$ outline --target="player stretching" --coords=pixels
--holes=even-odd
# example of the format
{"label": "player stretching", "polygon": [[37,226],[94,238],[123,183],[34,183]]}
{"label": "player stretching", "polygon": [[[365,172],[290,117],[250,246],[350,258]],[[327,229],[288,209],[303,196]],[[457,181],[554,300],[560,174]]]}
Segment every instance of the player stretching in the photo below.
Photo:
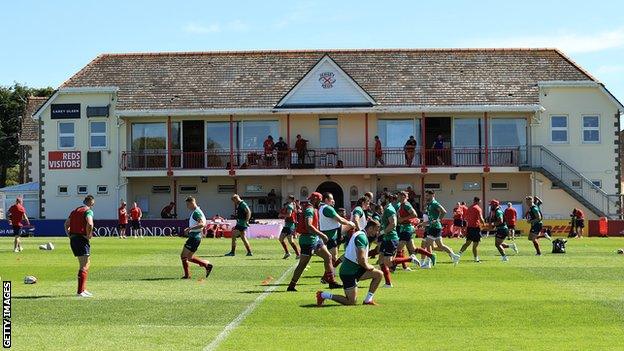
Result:
{"label": "player stretching", "polygon": [[23,206],[23,202],[22,198],[17,197],[15,204],[10,207],[7,212],[8,216],[9,222],[12,227],[14,235],[14,252],[21,252],[23,249],[21,245],[20,239],[23,225],[23,220],[30,227],[30,223],[25,210]]}
{"label": "player stretching", "polygon": [[224,256],[235,256],[236,246],[236,240],[239,235],[245,247],[247,252],[246,256],[253,256],[251,249],[250,244],[246,236],[246,232],[249,227],[249,223],[251,216],[251,211],[249,207],[246,202],[242,200],[238,194],[234,194],[231,199],[237,207],[235,211],[237,220],[236,225],[233,229],[232,233],[231,242],[231,251]]}
{"label": "player stretching", "polygon": [[316,293],[317,305],[321,306],[327,298],[344,305],[354,305],[357,301],[357,285],[358,281],[372,279],[369,290],[363,302],[364,305],[376,305],[372,298],[381,281],[382,273],[368,262],[368,256],[369,240],[374,240],[379,230],[379,223],[371,220],[365,225],[364,230],[360,230],[354,233],[350,238],[345,249],[344,260],[339,273],[341,281],[342,279],[345,296],[339,295],[335,295],[330,292],[323,292],[319,291]]}
{"label": "player stretching", "polygon": [[466,221],[467,227],[466,241],[460,249],[459,253],[460,257],[472,243],[472,251],[475,262],[481,262],[478,253],[478,248],[481,238],[481,231],[480,226],[486,223],[485,222],[482,210],[479,205],[480,201],[480,197],[474,197],[472,206],[467,209],[464,215]]}
{"label": "player stretching", "polygon": [[339,232],[341,229],[341,224],[352,228],[356,225],[338,214],[334,208],[335,202],[332,194],[328,192],[323,194],[323,200],[320,205],[319,210],[319,228],[328,238],[326,245],[332,256],[332,265],[338,260],[338,240]]}
{"label": "player stretching", "polygon": [[[435,198],[435,194],[433,190],[430,189],[425,191],[425,198],[427,205],[426,210],[427,220],[425,223],[426,227],[425,232],[425,249],[432,253],[434,243],[442,250],[448,253],[454,264],[459,263],[460,256],[454,253],[453,250],[442,242],[442,225],[441,221],[445,214],[447,213],[443,206],[438,203]],[[428,257],[421,267],[424,268],[431,268],[432,262]]]}
{"label": "player stretching", "polygon": [[295,202],[295,197],[292,195],[288,195],[288,202],[284,206],[280,214],[280,218],[284,218],[285,223],[279,237],[279,241],[285,252],[283,259],[287,259],[291,256],[289,252],[288,247],[286,243],[286,238],[293,249],[296,255],[297,260],[300,256],[299,249],[296,244],[293,240],[293,236],[295,232],[296,226],[296,220],[297,214]]}
{"label": "player stretching", "polygon": [[536,197],[527,196],[525,199],[525,204],[529,209],[526,215],[527,220],[531,226],[528,239],[532,242],[535,248],[536,252],[536,256],[541,256],[541,252],[540,247],[538,240],[541,238],[546,238],[550,241],[550,237],[548,234],[542,235],[541,233],[543,225],[542,222],[543,217],[540,209],[538,204],[541,204],[541,200]]}
{"label": "player stretching", "polygon": [[[433,265],[435,265],[436,259],[436,255],[420,247],[416,247],[414,244],[413,239],[415,231],[415,225],[418,225],[419,221],[415,210],[408,200],[408,192],[402,191],[398,193],[399,206],[398,217],[398,228],[399,238],[398,253],[402,253],[404,248],[406,247],[410,255],[420,254],[430,259]],[[416,259],[415,261],[420,267],[420,262]]]}
{"label": "player stretching", "polygon": [[325,271],[323,278],[328,283],[330,289],[343,287],[334,280],[334,272],[331,260],[331,255],[325,246],[324,242],[328,240],[327,236],[319,230],[319,220],[318,207],[321,202],[322,196],[319,192],[313,192],[308,198],[309,202],[305,208],[303,214],[303,220],[297,222],[297,231],[300,235],[299,240],[299,245],[301,250],[300,259],[297,266],[294,271],[293,276],[287,290],[296,292],[296,285],[301,275],[310,261],[313,254],[317,255],[323,259]]}
{"label": "player stretching", "polygon": [[188,261],[192,262],[206,269],[206,277],[208,277],[212,271],[213,265],[206,261],[195,257],[194,254],[200,245],[202,237],[202,232],[206,224],[206,219],[204,214],[196,202],[195,198],[188,196],[185,201],[187,209],[191,211],[188,228],[184,228],[184,234],[187,238],[180,256],[184,272],[182,279],[189,279],[191,278]]}
{"label": "player stretching", "polygon": [[498,200],[494,199],[490,201],[490,210],[491,216],[489,220],[491,227],[496,229],[495,240],[495,246],[501,255],[502,262],[507,262],[508,258],[505,251],[506,248],[512,248],[513,251],[517,253],[518,252],[516,244],[512,243],[511,245],[505,244],[505,240],[509,234],[509,231],[504,219],[504,214],[501,208]]}
{"label": "player stretching", "polygon": [[515,240],[515,229],[517,218],[517,212],[513,207],[511,202],[507,202],[507,207],[504,212],[504,220],[508,227],[511,240]]}
{"label": "player stretching", "polygon": [[88,298],[94,296],[86,290],[86,284],[88,275],[90,260],[90,240],[92,237],[94,225],[94,217],[92,209],[95,203],[93,195],[87,195],[83,202],[83,205],[73,210],[65,222],[64,227],[66,234],[69,236],[71,249],[75,257],[77,257],[79,263],[77,296]]}

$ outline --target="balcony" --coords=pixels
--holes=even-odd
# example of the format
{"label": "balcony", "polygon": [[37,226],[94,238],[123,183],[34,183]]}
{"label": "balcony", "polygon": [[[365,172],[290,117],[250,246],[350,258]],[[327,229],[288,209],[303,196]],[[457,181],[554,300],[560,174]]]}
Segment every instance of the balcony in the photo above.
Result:
{"label": "balcony", "polygon": [[[427,168],[436,167],[481,167],[486,165],[486,154],[484,148],[453,148],[437,150],[428,149],[423,152],[419,147],[412,151],[401,148],[384,148],[380,158],[376,158],[372,148],[367,151],[365,148],[338,148],[334,149],[311,149],[301,156],[294,150],[276,152],[266,155],[263,150],[236,150],[233,154],[226,150],[212,150],[201,152],[191,152],[171,151],[171,170],[186,170],[209,169],[218,170],[241,169],[318,169],[341,168],[420,168],[424,164]],[[169,170],[168,162],[169,156],[166,150],[155,150],[138,152],[122,152],[121,168],[125,171]],[[516,148],[492,148],[488,149],[490,167],[518,167],[526,162],[526,148],[514,147]]]}

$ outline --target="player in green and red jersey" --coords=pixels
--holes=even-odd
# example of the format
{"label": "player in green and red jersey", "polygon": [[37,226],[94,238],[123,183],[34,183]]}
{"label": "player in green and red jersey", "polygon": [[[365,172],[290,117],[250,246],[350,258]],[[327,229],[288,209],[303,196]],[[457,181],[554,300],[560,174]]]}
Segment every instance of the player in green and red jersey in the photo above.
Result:
{"label": "player in green and red jersey", "polygon": [[505,244],[505,240],[509,234],[509,230],[506,223],[505,223],[503,210],[500,208],[500,204],[498,200],[494,199],[490,201],[490,211],[491,215],[489,220],[491,227],[496,229],[495,242],[495,246],[501,255],[501,258],[503,262],[509,261],[506,254],[505,249],[511,247],[517,254],[517,248],[515,243],[510,244],[512,245]]}
{"label": "player in green and red jersey", "polygon": [[298,260],[300,257],[299,249],[293,239],[296,229],[297,211],[296,209],[295,198],[292,194],[288,196],[288,202],[284,204],[284,206],[281,211],[280,216],[285,222],[279,237],[279,241],[285,253],[283,259],[287,259],[291,256],[285,241],[287,239],[294,251]]}
{"label": "player in green and red jersey", "polygon": [[319,219],[318,208],[323,196],[317,192],[313,192],[308,198],[309,202],[305,208],[303,214],[303,219],[297,223],[297,231],[300,235],[299,240],[299,245],[301,250],[300,259],[297,266],[293,272],[293,276],[287,290],[296,292],[296,285],[301,275],[307,266],[311,259],[312,255],[316,254],[324,260],[325,273],[322,278],[329,283],[329,289],[339,288],[343,286],[335,282],[334,275],[334,271],[331,260],[331,255],[325,245],[328,239],[326,235],[319,230]]}
{"label": "player in green and red jersey", "polygon": [[332,265],[338,260],[338,246],[339,232],[342,228],[342,224],[350,228],[354,228],[355,224],[341,216],[337,212],[334,208],[335,202],[332,194],[328,192],[323,194],[323,200],[319,207],[319,228],[328,238],[326,245],[332,256]]}
{"label": "player in green and red jersey", "polygon": [[368,262],[368,258],[369,240],[374,240],[379,230],[379,223],[371,219],[365,226],[363,230],[358,230],[350,237],[345,249],[344,259],[339,272],[343,285],[345,296],[339,295],[335,295],[330,292],[323,292],[319,291],[316,293],[317,305],[321,306],[325,300],[330,299],[344,305],[354,305],[357,301],[357,285],[358,281],[372,279],[371,283],[363,304],[368,305],[377,305],[373,300],[374,294],[380,283],[383,275],[381,271],[377,269]]}
{"label": "player in green and red jersey", "polygon": [[[425,191],[425,199],[427,204],[426,211],[427,218],[424,224],[426,225],[424,242],[425,240],[425,249],[431,252],[435,243],[442,251],[447,252],[455,265],[459,262],[460,256],[454,253],[453,250],[442,242],[442,223],[441,221],[445,214],[447,213],[443,206],[436,201],[434,191],[430,189]],[[424,268],[430,268],[432,263],[428,257],[421,267]]]}
{"label": "player in green and red jersey", "polygon": [[251,218],[251,211],[249,207],[246,202],[242,200],[238,194],[234,194],[231,199],[236,206],[235,215],[236,213],[236,226],[233,228],[231,242],[231,251],[224,256],[235,256],[236,246],[236,239],[240,237],[247,251],[247,256],[253,256],[251,249],[250,243],[246,237],[246,232],[249,227],[249,222]]}
{"label": "player in green and red jersey", "polygon": [[83,204],[72,211],[64,224],[65,233],[70,237],[70,247],[75,257],[77,257],[79,263],[77,296],[88,298],[94,296],[86,290],[86,285],[90,262],[90,239],[92,238],[94,225],[94,215],[92,209],[95,203],[93,195],[89,195],[84,198]]}
{"label": "player in green and red jersey", "polygon": [[[397,249],[398,257],[402,257],[403,249],[406,247],[410,255],[420,254],[430,259],[435,266],[436,259],[436,255],[420,247],[416,247],[414,244],[413,239],[415,231],[415,225],[420,224],[415,210],[408,200],[408,194],[405,190],[398,193],[398,224],[397,228],[399,237],[399,244]],[[420,261],[415,262],[420,266]]]}
{"label": "player in green and red jersey", "polygon": [[194,255],[200,245],[202,237],[202,233],[206,223],[206,218],[200,207],[196,203],[195,198],[188,196],[185,201],[187,209],[191,211],[188,227],[184,229],[184,235],[188,238],[184,245],[181,255],[181,259],[184,272],[182,279],[191,279],[188,262],[193,262],[206,270],[206,277],[208,277],[213,269],[213,265],[209,262],[198,258]]}
{"label": "player in green and red jersey", "polygon": [[542,225],[543,216],[541,211],[540,206],[542,202],[538,197],[527,196],[525,199],[525,204],[529,209],[525,216],[529,224],[531,225],[529,233],[528,240],[532,242],[535,248],[536,252],[536,256],[541,256],[541,252],[540,247],[538,240],[542,238],[551,239],[548,234],[542,234],[543,224]]}

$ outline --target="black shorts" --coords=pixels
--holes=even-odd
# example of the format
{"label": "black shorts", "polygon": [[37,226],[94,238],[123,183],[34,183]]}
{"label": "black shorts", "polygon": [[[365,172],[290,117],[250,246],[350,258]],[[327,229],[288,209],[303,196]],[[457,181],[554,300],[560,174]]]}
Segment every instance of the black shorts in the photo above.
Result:
{"label": "black shorts", "polygon": [[118,224],[118,230],[125,229],[127,226],[127,224]]}
{"label": "black shorts", "polygon": [[408,231],[400,231],[399,234],[399,240],[402,241],[409,241],[413,240],[414,234],[414,232]]}
{"label": "black shorts", "polygon": [[453,226],[458,227],[462,227],[464,222],[462,219],[454,219],[453,222]]}
{"label": "black shorts", "polygon": [[425,237],[430,237],[436,239],[441,238],[442,229],[440,228],[427,228],[425,235]]}
{"label": "black shorts", "polygon": [[21,236],[22,232],[22,227],[20,226],[12,226],[13,232],[15,237],[16,236]]}
{"label": "black shorts", "polygon": [[87,239],[85,235],[81,235],[71,234],[70,237],[70,243],[71,249],[75,257],[84,256],[90,256],[90,243],[88,239]]}
{"label": "black shorts", "polygon": [[131,223],[131,228],[135,230],[137,230],[141,229],[141,224],[140,220],[132,220]]}
{"label": "black shorts", "polygon": [[329,238],[326,244],[328,250],[330,250],[334,248],[338,247],[338,243],[337,239],[335,239]]}
{"label": "black shorts", "polygon": [[391,257],[396,255],[398,246],[398,240],[382,240],[380,247],[380,252],[383,256],[387,257]]}
{"label": "black shorts", "polygon": [[184,245],[185,248],[192,252],[196,252],[201,242],[201,236],[189,236],[186,241]]}
{"label": "black shorts", "polygon": [[287,236],[294,234],[295,230],[294,229],[287,226],[284,226],[282,229],[281,234],[283,234]]}
{"label": "black shorts", "polygon": [[470,241],[476,242],[480,242],[481,238],[481,232],[480,228],[476,227],[468,227],[467,230],[467,234],[466,239]]}
{"label": "black shorts", "polygon": [[509,230],[506,228],[497,228],[495,237],[498,239],[502,239],[504,240],[509,234]]}
{"label": "black shorts", "polygon": [[576,226],[582,228],[584,228],[585,224],[584,226],[584,219],[577,219],[576,222]]}
{"label": "black shorts", "polygon": [[508,229],[513,230],[515,230],[515,224],[513,225],[508,224],[508,226],[507,224]]}
{"label": "black shorts", "polygon": [[538,234],[542,231],[543,225],[542,223],[538,223],[531,225],[530,233],[534,234]]}
{"label": "black shorts", "polygon": [[301,255],[312,256],[314,253],[325,245],[322,240],[319,239],[316,244],[311,245],[305,244],[300,244],[300,251]]}
{"label": "black shorts", "polygon": [[358,272],[354,275],[348,274],[350,275],[339,274],[339,276],[343,284],[343,289],[346,290],[352,289],[356,287],[358,282],[362,276],[366,271],[363,267],[359,267]]}
{"label": "black shorts", "polygon": [[247,231],[248,227],[245,227],[237,224],[237,225],[232,229],[240,232],[244,232]]}
{"label": "black shorts", "polygon": [[462,220],[462,228],[466,228],[467,226],[467,221],[466,220]]}

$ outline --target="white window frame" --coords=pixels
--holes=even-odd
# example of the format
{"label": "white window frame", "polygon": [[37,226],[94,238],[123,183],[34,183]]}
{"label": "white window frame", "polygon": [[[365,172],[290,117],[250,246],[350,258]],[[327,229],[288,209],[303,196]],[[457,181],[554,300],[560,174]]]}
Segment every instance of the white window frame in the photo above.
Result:
{"label": "white window frame", "polygon": [[[553,144],[568,144],[570,139],[569,132],[569,116],[567,115],[551,115],[550,117],[549,126],[550,142]],[[554,117],[561,117],[565,118],[566,122],[566,127],[554,127],[552,126],[553,120]],[[566,133],[566,140],[564,141],[554,141],[553,138],[553,131],[565,131]]]}
{"label": "white window frame", "polygon": [[[108,135],[107,137],[108,128],[107,121],[105,120],[90,120],[89,123],[89,133],[88,138],[89,138],[88,142],[90,150],[91,149],[98,150],[107,149],[108,147]],[[103,146],[93,146],[92,143],[92,139],[90,139],[94,136],[103,136],[105,141],[105,145]],[[97,133],[92,132],[92,124],[95,123],[103,123],[105,127],[105,131],[102,133],[99,132]]]}
{"label": "white window frame", "polygon": [[[70,149],[75,149],[76,147],[76,123],[73,121],[59,121],[57,125],[58,136],[57,141],[57,145],[59,149],[69,150]],[[73,139],[73,145],[70,147],[62,147],[61,144],[61,137],[70,137],[70,135]],[[72,124],[73,126],[73,133],[61,133],[61,130],[60,125],[63,124]]]}
{"label": "white window frame", "polygon": [[[582,180],[580,179],[571,179],[570,182],[570,187],[574,189],[582,189]],[[575,185],[576,182],[579,185]]]}
{"label": "white window frame", "polygon": [[[337,116],[323,116],[321,119],[320,117],[318,121],[319,129],[319,147],[323,148],[325,147],[321,146],[322,142],[323,142],[321,136],[321,130],[326,129],[332,129],[336,131],[336,146],[334,147],[328,147],[328,149],[340,148],[340,144],[339,125],[339,120]],[[335,126],[334,124],[324,125],[320,122],[324,120],[329,120],[334,121],[336,122]]]}
{"label": "white window frame", "polygon": [[[601,142],[601,136],[600,125],[601,125],[600,121],[601,119],[599,114],[583,114],[585,115],[581,115],[581,142],[584,144],[600,144]],[[584,137],[584,132],[586,131],[597,131],[598,133],[598,140],[596,141],[586,141]],[[584,124],[584,118],[587,117],[593,117],[597,118],[598,122],[598,126],[596,127],[585,127]]]}
{"label": "white window frame", "polygon": [[[97,193],[99,195],[108,195],[109,193],[108,189],[108,185],[97,185],[97,189],[96,187]],[[101,191],[100,188],[103,188],[101,187],[105,188],[105,191]]]}

